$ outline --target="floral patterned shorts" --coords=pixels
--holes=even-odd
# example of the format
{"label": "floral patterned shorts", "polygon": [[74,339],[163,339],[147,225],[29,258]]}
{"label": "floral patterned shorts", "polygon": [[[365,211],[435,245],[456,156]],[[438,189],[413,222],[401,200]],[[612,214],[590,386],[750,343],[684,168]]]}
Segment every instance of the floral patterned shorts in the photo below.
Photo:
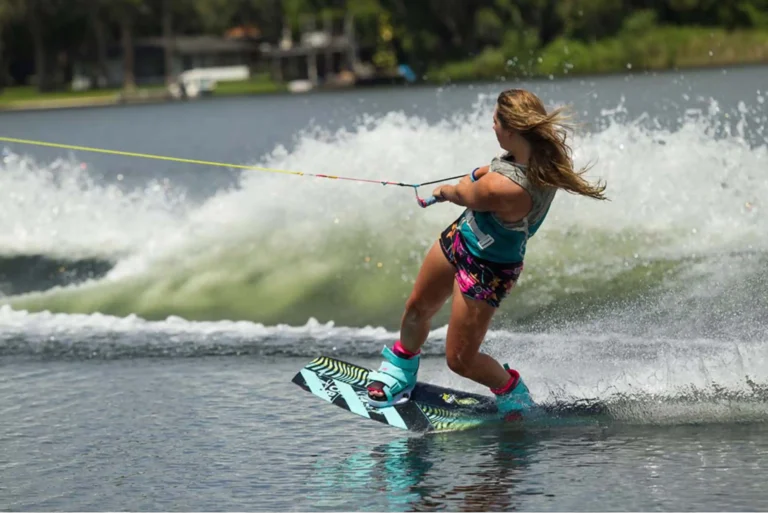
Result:
{"label": "floral patterned shorts", "polygon": [[461,234],[458,229],[461,220],[457,220],[440,235],[440,245],[448,261],[457,269],[456,280],[462,293],[466,296],[476,300],[484,301],[493,307],[498,308],[501,301],[511,290],[515,285],[523,269],[523,263],[499,263],[486,260],[476,257],[467,250]]}

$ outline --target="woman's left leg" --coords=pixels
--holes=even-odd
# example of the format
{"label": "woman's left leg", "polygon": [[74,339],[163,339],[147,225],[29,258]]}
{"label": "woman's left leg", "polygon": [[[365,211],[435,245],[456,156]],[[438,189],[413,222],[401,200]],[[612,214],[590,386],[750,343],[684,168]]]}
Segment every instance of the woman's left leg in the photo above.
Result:
{"label": "woman's left leg", "polygon": [[462,293],[458,284],[454,282],[454,287],[451,311],[446,340],[446,357],[448,366],[453,372],[493,389],[503,389],[510,381],[510,374],[500,363],[489,356],[478,351],[484,339],[496,309],[485,301],[469,298]]}

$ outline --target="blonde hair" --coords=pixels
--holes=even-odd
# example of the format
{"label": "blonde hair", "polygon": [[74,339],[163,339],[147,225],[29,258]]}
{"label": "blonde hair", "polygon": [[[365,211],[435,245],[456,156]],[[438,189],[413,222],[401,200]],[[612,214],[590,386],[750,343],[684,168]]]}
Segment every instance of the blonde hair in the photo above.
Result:
{"label": "blonde hair", "polygon": [[600,181],[594,186],[581,176],[588,171],[589,166],[575,171],[573,164],[571,148],[567,141],[567,133],[572,127],[567,124],[563,109],[556,109],[548,114],[540,99],[533,93],[520,89],[512,89],[501,92],[497,100],[497,117],[503,129],[517,131],[531,144],[532,150],[526,175],[534,185],[560,188],[575,194],[602,200],[606,199],[604,192],[606,185]]}

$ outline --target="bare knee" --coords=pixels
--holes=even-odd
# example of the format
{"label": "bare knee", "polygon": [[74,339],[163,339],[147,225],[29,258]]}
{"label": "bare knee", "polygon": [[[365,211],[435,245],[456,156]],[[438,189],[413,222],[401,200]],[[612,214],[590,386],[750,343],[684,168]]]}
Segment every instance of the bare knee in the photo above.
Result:
{"label": "bare knee", "polygon": [[473,365],[475,354],[463,354],[460,352],[446,352],[446,358],[447,366],[455,373],[463,377],[467,377]]}

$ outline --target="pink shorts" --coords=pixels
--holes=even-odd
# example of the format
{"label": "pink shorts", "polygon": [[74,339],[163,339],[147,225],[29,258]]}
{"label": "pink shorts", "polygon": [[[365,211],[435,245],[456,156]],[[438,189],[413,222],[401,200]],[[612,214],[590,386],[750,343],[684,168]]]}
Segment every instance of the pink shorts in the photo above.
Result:
{"label": "pink shorts", "polygon": [[462,236],[458,229],[459,219],[442,233],[440,237],[440,245],[448,261],[457,269],[456,280],[462,293],[466,296],[476,300],[484,301],[494,307],[499,307],[501,300],[507,296],[516,283],[523,269],[523,262],[511,263],[498,263],[482,259],[470,253],[465,246]]}

